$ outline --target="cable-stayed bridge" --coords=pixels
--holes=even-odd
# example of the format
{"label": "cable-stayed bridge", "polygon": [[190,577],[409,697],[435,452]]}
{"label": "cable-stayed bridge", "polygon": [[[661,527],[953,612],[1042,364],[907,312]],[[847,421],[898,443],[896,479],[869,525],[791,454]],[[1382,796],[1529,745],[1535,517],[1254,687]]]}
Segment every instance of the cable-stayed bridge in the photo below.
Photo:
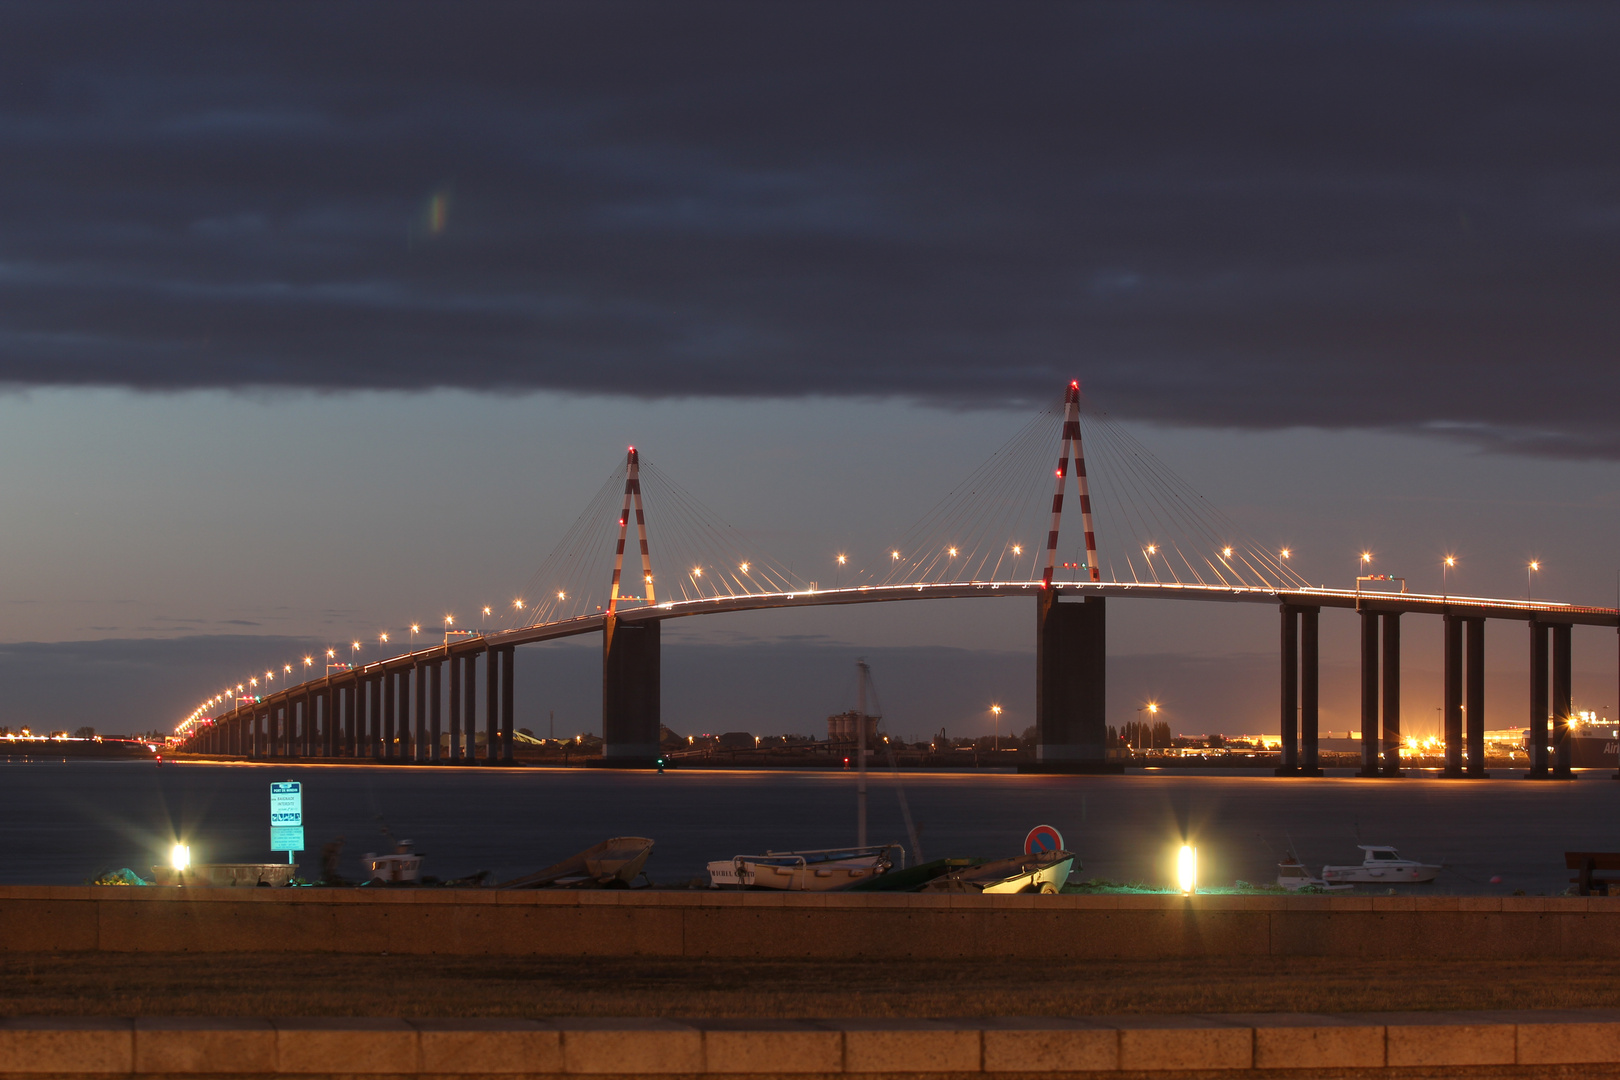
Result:
{"label": "cable-stayed bridge", "polygon": [[1484,776],[1484,634],[1488,620],[1523,622],[1529,628],[1529,707],[1491,706],[1496,717],[1519,715],[1530,730],[1531,776],[1568,776],[1570,771],[1571,637],[1574,626],[1620,627],[1618,610],[1536,600],[1411,593],[1387,575],[1364,573],[1353,591],[1312,586],[1293,569],[1293,552],[1257,541],[1201,497],[1107,415],[1090,408],[1073,382],[1060,403],[1042,411],[921,519],[873,557],[838,555],[826,582],[772,560],[633,448],[503,614],[506,627],[467,630],[447,618],[442,643],[352,667],[332,648],[318,676],[314,656],[273,668],[214,693],[177,727],[186,751],[264,758],[289,757],[479,765],[512,761],[515,649],[522,645],[593,633],[602,635],[604,765],[645,768],[657,758],[660,727],[660,627],[667,619],[751,610],[941,599],[1023,597],[1035,607],[1037,755],[1032,770],[1107,771],[1121,767],[1105,736],[1107,598],[1275,604],[1280,611],[1280,773],[1317,775],[1319,618],[1323,609],[1347,609],[1361,621],[1362,775],[1400,775],[1400,629],[1405,615],[1443,619],[1445,774]]}

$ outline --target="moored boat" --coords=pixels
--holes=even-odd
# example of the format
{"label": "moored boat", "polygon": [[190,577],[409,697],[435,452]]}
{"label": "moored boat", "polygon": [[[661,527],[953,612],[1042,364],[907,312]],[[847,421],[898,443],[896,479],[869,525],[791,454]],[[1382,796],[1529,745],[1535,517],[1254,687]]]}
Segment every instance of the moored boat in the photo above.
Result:
{"label": "moored boat", "polygon": [[1364,861],[1359,865],[1328,865],[1323,867],[1322,879],[1329,884],[1357,883],[1393,884],[1398,883],[1425,883],[1434,881],[1442,866],[1401,858],[1394,846],[1357,845],[1364,853]]}
{"label": "moored boat", "polygon": [[654,845],[654,840],[640,837],[615,837],[597,844],[547,868],[502,883],[497,887],[511,889],[566,888],[627,888],[643,868]]}
{"label": "moored boat", "polygon": [[1075,862],[1074,853],[1059,850],[1033,853],[1012,858],[988,861],[946,872],[922,884],[917,892],[978,892],[988,894],[1000,894],[1030,892],[1053,894],[1060,892],[1067,881]]}
{"label": "moored boat", "polygon": [[904,868],[905,850],[896,843],[862,848],[857,847],[779,852],[769,851],[762,855],[739,855],[730,860],[716,860],[708,864],[711,887],[753,887],[792,891],[832,891],[846,888],[882,875],[896,865]]}
{"label": "moored boat", "polygon": [[398,842],[395,853],[383,855],[367,852],[363,857],[363,864],[366,870],[368,881],[390,884],[415,884],[419,881],[422,856],[413,851],[413,840],[406,839]]}
{"label": "moored boat", "polygon": [[1348,883],[1330,884],[1323,879],[1312,877],[1304,865],[1290,854],[1278,864],[1277,886],[1289,891],[1297,891],[1310,887],[1328,891],[1341,891],[1354,887]]}

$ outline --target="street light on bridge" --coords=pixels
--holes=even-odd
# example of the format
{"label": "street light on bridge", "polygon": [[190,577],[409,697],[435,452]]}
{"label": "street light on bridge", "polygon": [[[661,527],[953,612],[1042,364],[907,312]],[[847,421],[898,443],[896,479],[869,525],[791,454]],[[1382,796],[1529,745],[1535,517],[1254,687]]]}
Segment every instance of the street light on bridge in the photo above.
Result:
{"label": "street light on bridge", "polygon": [[1532,560],[1528,563],[1527,570],[1527,604],[1532,599],[1532,591],[1531,576],[1534,572],[1538,572],[1540,568],[1539,560]]}

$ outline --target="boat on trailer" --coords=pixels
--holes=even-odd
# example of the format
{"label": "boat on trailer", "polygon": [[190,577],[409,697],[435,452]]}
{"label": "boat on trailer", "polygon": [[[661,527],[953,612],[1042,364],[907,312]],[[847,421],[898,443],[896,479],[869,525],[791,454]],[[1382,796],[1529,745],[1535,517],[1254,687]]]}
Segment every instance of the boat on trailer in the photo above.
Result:
{"label": "boat on trailer", "polygon": [[769,851],[762,855],[739,855],[730,860],[716,860],[708,864],[711,888],[763,888],[790,891],[836,891],[878,877],[896,866],[905,867],[905,849],[896,843],[874,846],[807,850],[784,852]]}

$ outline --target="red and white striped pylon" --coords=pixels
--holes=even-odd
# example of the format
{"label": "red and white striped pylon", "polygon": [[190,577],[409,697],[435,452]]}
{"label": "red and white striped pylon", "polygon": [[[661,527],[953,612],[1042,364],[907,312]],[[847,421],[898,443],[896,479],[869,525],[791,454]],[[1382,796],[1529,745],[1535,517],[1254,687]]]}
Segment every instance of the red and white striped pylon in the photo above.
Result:
{"label": "red and white striped pylon", "polygon": [[1091,582],[1100,582],[1100,572],[1097,561],[1094,529],[1079,421],[1079,383],[1076,379],[1068,385],[1065,396],[1065,416],[1062,431],[1062,446],[1056,472],[1056,484],[1042,588],[1051,588],[1055,562],[1068,461],[1073,457],[1079,492],[1086,551],[1086,564]]}
{"label": "red and white striped pylon", "polygon": [[656,602],[639,477],[639,457],[633,446],[628,449],[624,504],[621,512],[608,615],[614,615],[620,592],[621,576],[629,515],[633,505],[639,537],[641,558],[644,576],[646,602],[650,607]]}

